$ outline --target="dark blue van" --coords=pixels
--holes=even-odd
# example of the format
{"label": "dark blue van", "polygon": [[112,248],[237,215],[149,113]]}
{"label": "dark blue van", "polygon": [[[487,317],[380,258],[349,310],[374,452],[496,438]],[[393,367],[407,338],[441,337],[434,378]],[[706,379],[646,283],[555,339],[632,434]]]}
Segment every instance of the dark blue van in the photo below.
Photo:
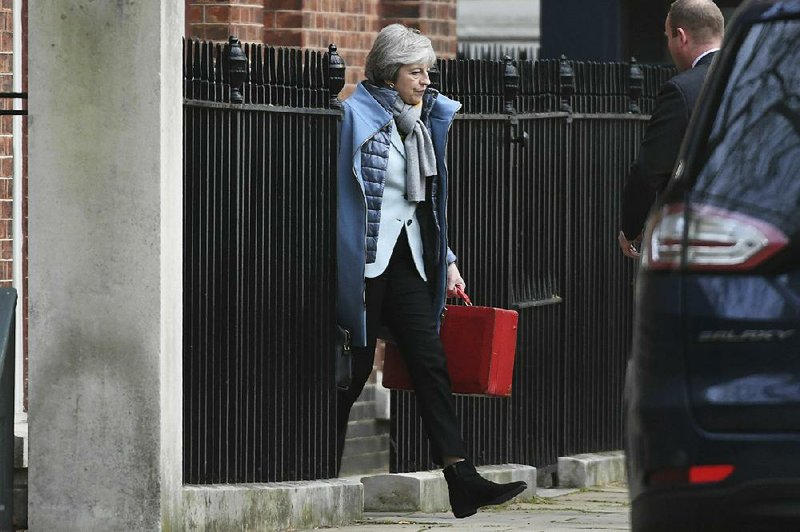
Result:
{"label": "dark blue van", "polygon": [[669,187],[651,213],[643,240],[642,263],[637,281],[633,348],[626,381],[626,444],[633,530],[702,531],[776,530],[800,532],[800,0],[772,1],[750,1],[740,8],[728,31],[691,123]]}

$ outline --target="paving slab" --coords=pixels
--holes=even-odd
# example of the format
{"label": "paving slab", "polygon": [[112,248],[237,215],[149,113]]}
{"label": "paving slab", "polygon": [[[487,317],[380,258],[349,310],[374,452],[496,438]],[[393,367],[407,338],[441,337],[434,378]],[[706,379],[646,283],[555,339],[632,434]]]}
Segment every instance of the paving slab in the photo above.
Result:
{"label": "paving slab", "polygon": [[491,531],[495,532],[518,531],[538,532],[595,531],[630,531],[627,487],[619,483],[603,487],[575,490],[554,489],[550,490],[539,489],[533,503],[517,503],[481,510],[474,516],[464,519],[455,519],[451,513],[437,513],[433,514],[415,513],[365,512],[364,518],[355,524],[340,527],[335,530],[347,532],[391,532],[447,529],[460,532]]}

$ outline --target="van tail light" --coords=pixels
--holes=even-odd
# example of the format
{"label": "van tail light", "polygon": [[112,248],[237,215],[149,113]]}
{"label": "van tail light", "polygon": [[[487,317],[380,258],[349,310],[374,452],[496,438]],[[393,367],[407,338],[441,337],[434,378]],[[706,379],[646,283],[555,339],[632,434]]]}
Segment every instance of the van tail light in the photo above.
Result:
{"label": "van tail light", "polygon": [[649,220],[644,239],[642,267],[650,270],[669,269],[678,269],[685,254],[685,267],[690,270],[735,271],[746,271],[762,263],[787,245],[788,239],[780,230],[764,221],[736,212],[701,204],[692,204],[688,213],[685,203],[667,204]]}
{"label": "van tail light", "polygon": [[692,484],[711,483],[720,482],[726,479],[733,473],[734,465],[724,464],[721,465],[692,466],[689,470],[689,482]]}
{"label": "van tail light", "polygon": [[708,484],[721,482],[731,476],[734,470],[734,466],[730,464],[716,464],[714,465],[696,465],[685,468],[669,468],[661,469],[650,472],[647,476],[647,484],[651,486],[662,486],[686,484]]}

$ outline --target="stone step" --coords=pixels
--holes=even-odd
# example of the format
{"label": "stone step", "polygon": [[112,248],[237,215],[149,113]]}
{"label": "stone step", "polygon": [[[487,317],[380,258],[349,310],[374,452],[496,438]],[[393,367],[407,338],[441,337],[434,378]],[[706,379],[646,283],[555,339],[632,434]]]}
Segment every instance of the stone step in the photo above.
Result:
{"label": "stone step", "polygon": [[361,393],[357,399],[356,403],[363,402],[373,402],[375,399],[375,389],[377,387],[373,384],[366,384]]}
{"label": "stone step", "polygon": [[390,445],[389,434],[375,436],[361,437],[349,439],[346,442],[343,456],[353,456],[378,452],[388,451]]}
{"label": "stone step", "polygon": [[373,418],[359,421],[350,421],[348,424],[347,435],[347,439],[380,435],[388,435],[390,429],[389,422],[383,421],[378,421]]}
{"label": "stone step", "polygon": [[626,480],[625,467],[625,456],[623,451],[607,451],[609,452],[588,453],[558,458],[558,477],[559,487],[566,488],[581,488],[607,484],[614,482],[620,482]]}
{"label": "stone step", "polygon": [[390,460],[390,452],[387,450],[374,453],[361,454],[353,456],[347,456],[343,457],[340,473],[341,477],[360,475],[371,475],[389,472]]}
{"label": "stone step", "polygon": [[375,419],[376,402],[372,401],[361,401],[355,403],[351,409],[349,417],[350,422],[369,419]]}

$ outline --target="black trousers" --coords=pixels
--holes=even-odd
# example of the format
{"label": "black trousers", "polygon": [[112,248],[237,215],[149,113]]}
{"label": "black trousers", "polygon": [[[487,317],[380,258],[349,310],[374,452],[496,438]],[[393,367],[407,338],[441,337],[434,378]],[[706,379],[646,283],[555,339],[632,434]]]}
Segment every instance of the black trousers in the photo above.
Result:
{"label": "black trousers", "polygon": [[414,264],[405,230],[403,230],[396,244],[388,268],[378,277],[366,280],[367,346],[353,349],[353,378],[349,391],[338,391],[339,466],[341,461],[350,409],[360,394],[372,370],[376,341],[382,326],[387,326],[407,364],[417,400],[417,406],[431,444],[435,462],[441,463],[444,456],[467,457],[454,406],[449,375],[447,371],[445,354],[435,325],[436,319],[432,295],[427,284],[419,275]]}

